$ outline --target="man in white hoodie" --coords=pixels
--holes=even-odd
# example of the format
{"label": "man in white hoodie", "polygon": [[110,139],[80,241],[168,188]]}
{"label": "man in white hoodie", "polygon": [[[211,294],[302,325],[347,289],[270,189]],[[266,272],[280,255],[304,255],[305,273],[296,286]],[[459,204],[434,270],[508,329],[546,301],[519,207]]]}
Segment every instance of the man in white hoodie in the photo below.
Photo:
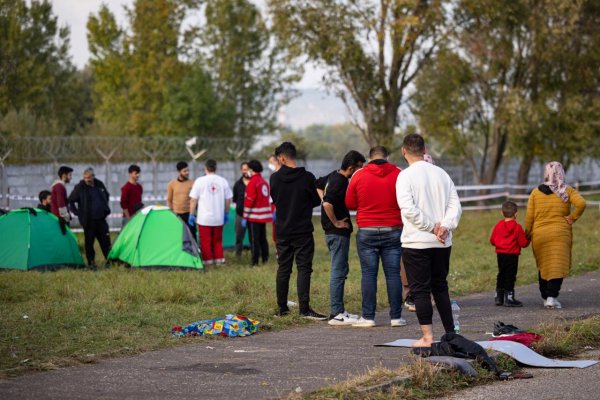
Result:
{"label": "man in white hoodie", "polygon": [[403,251],[402,258],[405,267],[411,294],[415,304],[417,316],[423,335],[413,346],[418,347],[430,347],[433,341],[433,330],[432,323],[433,309],[430,297],[432,293],[446,332],[453,332],[454,328],[447,280],[452,242],[452,232],[457,226],[462,212],[460,202],[453,181],[444,170],[424,160],[425,146],[423,138],[417,134],[411,134],[404,137],[402,153],[409,165],[397,178],[396,193],[404,227],[401,237]]}

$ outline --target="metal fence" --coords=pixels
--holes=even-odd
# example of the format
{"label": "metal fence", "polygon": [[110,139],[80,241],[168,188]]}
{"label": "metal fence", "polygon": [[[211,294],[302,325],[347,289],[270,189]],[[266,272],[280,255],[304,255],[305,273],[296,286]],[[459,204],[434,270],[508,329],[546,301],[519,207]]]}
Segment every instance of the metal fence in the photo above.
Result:
{"label": "metal fence", "polygon": [[[37,194],[40,190],[48,189],[54,180],[59,165],[66,164],[74,168],[73,180],[68,190],[79,180],[84,169],[89,166],[95,167],[97,177],[103,181],[111,194],[111,207],[115,213],[113,217],[118,218],[120,188],[127,180],[127,168],[130,163],[139,164],[143,170],[141,182],[144,186],[144,203],[149,204],[165,203],[167,181],[176,177],[175,162],[181,160],[189,160],[193,178],[202,174],[200,161],[210,158],[218,160],[218,173],[226,178],[232,185],[239,176],[239,162],[248,158],[252,141],[230,138],[118,137],[26,137],[8,138],[0,136],[0,208],[9,209],[37,205]],[[534,185],[515,186],[518,163],[506,160],[499,172],[497,179],[498,185],[479,186],[473,184],[472,174],[466,164],[440,159],[435,162],[447,171],[459,189],[459,193],[466,209],[494,208],[506,198],[524,202],[527,193]],[[579,184],[587,196],[598,194],[600,167],[598,161],[590,159],[570,168],[566,179],[575,186]],[[340,160],[311,160],[301,163],[317,176],[322,176],[339,167]],[[529,181],[536,184],[542,181],[543,164],[538,162],[530,172]],[[404,160],[391,160],[404,168]],[[270,171],[265,168],[264,176],[268,179]]]}

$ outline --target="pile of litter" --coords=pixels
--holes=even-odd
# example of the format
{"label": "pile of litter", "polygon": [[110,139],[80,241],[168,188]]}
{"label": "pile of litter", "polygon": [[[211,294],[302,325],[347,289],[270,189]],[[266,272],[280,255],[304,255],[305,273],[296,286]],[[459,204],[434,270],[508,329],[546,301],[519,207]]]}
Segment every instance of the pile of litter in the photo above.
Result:
{"label": "pile of litter", "polygon": [[230,314],[222,318],[218,318],[194,322],[184,327],[176,326],[171,329],[172,334],[179,337],[188,336],[220,336],[229,337],[248,336],[256,333],[261,322],[242,315],[234,315]]}

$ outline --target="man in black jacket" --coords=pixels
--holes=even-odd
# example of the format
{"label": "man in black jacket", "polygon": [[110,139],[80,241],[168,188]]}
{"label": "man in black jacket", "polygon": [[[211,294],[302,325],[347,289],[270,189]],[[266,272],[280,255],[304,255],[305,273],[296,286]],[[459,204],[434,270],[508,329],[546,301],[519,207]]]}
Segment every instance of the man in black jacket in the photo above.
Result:
{"label": "man in black jacket", "polygon": [[69,198],[69,207],[78,218],[80,223],[84,230],[86,258],[90,266],[95,266],[95,259],[94,240],[97,239],[106,260],[111,246],[108,225],[105,218],[110,214],[109,201],[109,194],[104,185],[100,180],[96,179],[92,168],[87,168],[83,174],[83,178],[75,187]]}
{"label": "man in black jacket", "polygon": [[289,314],[289,309],[287,305],[290,275],[295,257],[297,268],[297,289],[299,300],[299,310],[301,315],[306,318],[320,320],[327,320],[326,316],[313,311],[310,307],[310,283],[314,250],[312,215],[313,208],[320,204],[320,199],[316,191],[315,176],[304,168],[296,166],[296,148],[291,142],[285,142],[276,148],[275,154],[282,166],[279,170],[271,175],[270,182],[272,199],[277,209],[277,217],[275,223],[277,232],[278,268],[276,282],[277,301],[280,315]]}
{"label": "man in black jacket", "polygon": [[349,180],[355,172],[361,168],[366,161],[365,157],[354,149],[344,156],[340,169],[318,179],[316,184],[318,192],[323,201],[321,209],[321,222],[325,235],[326,243],[330,253],[331,262],[330,279],[330,310],[329,325],[351,325],[358,321],[358,316],[347,313],[344,303],[344,289],[349,270],[348,260],[351,234],[353,230],[349,211],[344,203]]}
{"label": "man in black jacket", "polygon": [[233,200],[236,205],[235,230],[236,235],[235,252],[236,256],[241,256],[243,249],[243,243],[246,232],[246,227],[242,225],[244,207],[244,203],[246,187],[249,181],[248,174],[248,162],[242,162],[240,166],[241,178],[234,184],[233,191]]}

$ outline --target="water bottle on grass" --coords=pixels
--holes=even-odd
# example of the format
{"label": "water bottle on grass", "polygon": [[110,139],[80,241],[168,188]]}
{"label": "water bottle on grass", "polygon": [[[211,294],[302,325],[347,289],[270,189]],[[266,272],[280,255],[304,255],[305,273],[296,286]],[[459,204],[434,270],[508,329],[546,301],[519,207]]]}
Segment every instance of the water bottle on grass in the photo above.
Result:
{"label": "water bottle on grass", "polygon": [[454,332],[456,333],[460,333],[460,324],[459,320],[460,314],[460,307],[455,299],[451,303],[452,314],[454,323]]}

